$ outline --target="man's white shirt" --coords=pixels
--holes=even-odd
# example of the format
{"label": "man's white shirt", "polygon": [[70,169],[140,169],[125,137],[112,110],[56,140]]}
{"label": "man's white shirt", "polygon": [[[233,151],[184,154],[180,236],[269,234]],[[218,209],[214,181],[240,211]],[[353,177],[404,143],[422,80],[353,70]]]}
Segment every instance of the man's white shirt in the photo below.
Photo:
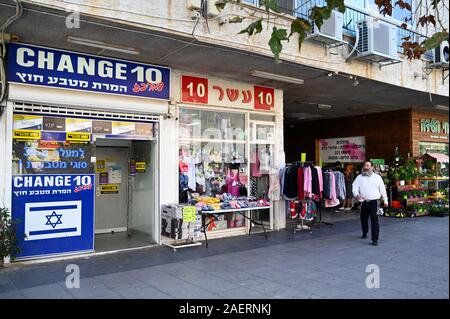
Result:
{"label": "man's white shirt", "polygon": [[366,176],[361,174],[357,176],[355,180],[352,185],[353,196],[356,197],[359,195],[365,200],[377,200],[383,198],[384,203],[388,203],[388,199],[384,182],[381,176],[375,173],[372,173],[371,176]]}

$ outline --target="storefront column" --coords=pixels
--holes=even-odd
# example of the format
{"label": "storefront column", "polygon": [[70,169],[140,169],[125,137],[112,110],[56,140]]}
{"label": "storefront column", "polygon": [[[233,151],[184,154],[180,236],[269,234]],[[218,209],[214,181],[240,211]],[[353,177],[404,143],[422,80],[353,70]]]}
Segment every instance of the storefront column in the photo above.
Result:
{"label": "storefront column", "polygon": [[4,105],[8,105],[3,109],[3,113],[0,117],[0,187],[0,205],[10,210],[11,212],[11,181],[12,159],[12,155],[11,151],[12,147],[12,134],[13,112],[12,105],[8,103],[4,102]]}
{"label": "storefront column", "polygon": [[[280,105],[275,105],[276,115],[275,113],[276,131],[276,143],[277,151],[275,155],[275,159],[276,167],[279,169],[285,166],[284,138],[284,129],[283,122],[284,124],[283,111],[283,91],[277,89],[276,93],[276,97],[275,101]],[[274,215],[274,229],[278,230],[282,229],[286,227],[285,206],[285,202],[280,193],[280,200],[273,203]]]}
{"label": "storefront column", "polygon": [[[159,200],[160,202],[158,207],[164,205],[178,202],[178,123],[175,117],[165,119],[161,115],[160,120],[158,136],[159,136],[159,161],[160,165],[159,170]],[[158,209],[156,221],[159,226],[161,220],[160,215],[160,209]],[[160,228],[158,228],[158,235],[160,232]]]}

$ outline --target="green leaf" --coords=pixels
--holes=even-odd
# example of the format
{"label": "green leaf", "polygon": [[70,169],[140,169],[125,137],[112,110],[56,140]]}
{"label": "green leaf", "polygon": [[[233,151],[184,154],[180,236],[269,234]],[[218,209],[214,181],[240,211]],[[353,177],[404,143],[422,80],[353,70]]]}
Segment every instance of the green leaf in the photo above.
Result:
{"label": "green leaf", "polygon": [[431,50],[437,47],[444,41],[449,39],[449,33],[445,31],[441,31],[443,32],[438,32],[434,34],[433,35],[433,36],[424,41],[423,41],[421,45],[427,50]]}
{"label": "green leaf", "polygon": [[242,17],[236,16],[234,17],[229,19],[229,23],[241,23],[245,18],[246,17]]}
{"label": "green leaf", "polygon": [[281,41],[285,41],[285,40],[289,41],[289,39],[287,35],[287,30],[285,29],[278,29],[274,26],[273,29],[271,37],[268,43],[274,55],[276,63],[280,63],[279,58],[279,54],[280,54],[282,50],[282,46]]}
{"label": "green leaf", "polygon": [[292,34],[297,33],[299,34],[299,49],[300,51],[303,42],[307,34],[311,29],[311,25],[309,21],[301,18],[296,18],[291,24],[291,31],[289,35],[290,38]]}
{"label": "green leaf", "polygon": [[344,13],[345,11],[345,5],[344,1],[346,0],[327,0],[327,8],[331,10],[330,11],[336,8],[339,10],[337,11]]}
{"label": "green leaf", "polygon": [[320,29],[323,24],[324,21],[330,18],[332,9],[331,11],[328,7],[320,7],[316,6],[314,7],[313,7],[310,14],[310,18],[317,26]]}
{"label": "green leaf", "polygon": [[247,26],[248,27],[244,29],[239,32],[239,34],[249,33],[247,34],[250,36],[252,36],[254,34],[261,33],[262,31],[262,18],[254,22]]}
{"label": "green leaf", "polygon": [[269,12],[269,10],[272,10],[274,12],[279,13],[281,12],[279,8],[276,0],[261,0],[260,2],[260,6],[264,6],[268,14]]}

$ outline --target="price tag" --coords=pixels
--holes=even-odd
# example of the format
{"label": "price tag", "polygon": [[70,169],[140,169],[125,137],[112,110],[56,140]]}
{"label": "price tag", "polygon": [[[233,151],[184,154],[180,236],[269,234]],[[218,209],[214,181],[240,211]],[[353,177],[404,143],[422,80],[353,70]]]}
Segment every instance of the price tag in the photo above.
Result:
{"label": "price tag", "polygon": [[194,206],[187,206],[183,207],[183,222],[194,222],[196,221],[197,211],[196,207]]}

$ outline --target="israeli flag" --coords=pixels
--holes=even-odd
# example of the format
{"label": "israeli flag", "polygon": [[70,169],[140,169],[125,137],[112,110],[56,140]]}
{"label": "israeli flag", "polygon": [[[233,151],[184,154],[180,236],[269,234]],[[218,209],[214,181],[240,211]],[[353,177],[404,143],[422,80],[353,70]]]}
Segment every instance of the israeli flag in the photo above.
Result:
{"label": "israeli flag", "polygon": [[78,200],[79,201],[65,201],[49,202],[27,203],[25,205],[25,220],[24,225],[27,238],[24,240],[37,240],[55,238],[78,236],[81,236],[82,206],[82,201]]}

